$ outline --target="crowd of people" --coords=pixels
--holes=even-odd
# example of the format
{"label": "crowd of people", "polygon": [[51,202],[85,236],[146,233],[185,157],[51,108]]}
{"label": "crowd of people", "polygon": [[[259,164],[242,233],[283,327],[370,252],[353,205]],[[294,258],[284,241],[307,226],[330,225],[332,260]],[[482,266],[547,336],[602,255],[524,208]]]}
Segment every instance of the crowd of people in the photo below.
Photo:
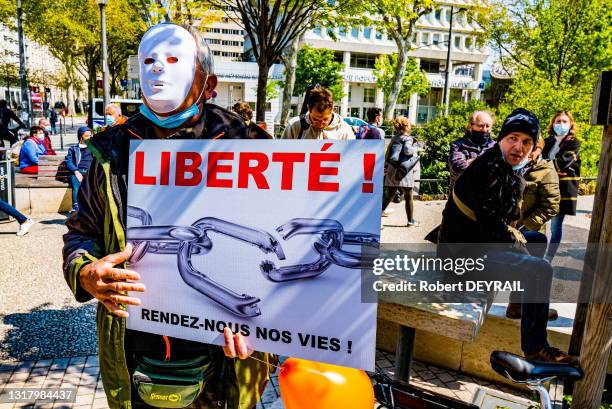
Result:
{"label": "crowd of people", "polygon": [[[83,127],[78,130],[78,144],[70,147],[66,159],[73,195],[72,215],[67,221],[68,231],[64,237],[64,274],[70,289],[78,301],[98,300],[97,322],[102,379],[110,407],[147,407],[131,380],[139,361],[144,357],[164,371],[163,353],[172,346],[172,352],[181,358],[206,360],[209,366],[202,392],[196,398],[198,406],[253,407],[264,384],[274,356],[248,350],[244,338],[225,329],[224,348],[130,330],[125,327],[126,305],[140,305],[135,293],[145,291],[137,273],[124,267],[133,249],[125,240],[124,220],[127,209],[127,180],[128,143],[131,138],[196,139],[271,139],[263,124],[254,123],[250,104],[237,103],[231,112],[206,102],[213,97],[217,81],[212,69],[212,55],[199,33],[191,28],[168,23],[154,26],[143,36],[139,49],[140,72],[144,104],[137,115],[125,119],[115,105],[105,107],[107,128],[93,137],[91,129]],[[454,243],[499,243],[508,245],[506,250],[487,254],[490,265],[509,276],[529,277],[533,283],[525,297],[537,293],[542,302],[526,302],[514,294],[508,309],[508,316],[521,319],[521,347],[528,358],[549,362],[573,362],[574,358],[549,345],[546,332],[547,320],[557,316],[547,302],[553,271],[550,263],[561,240],[564,215],[575,214],[580,162],[576,125],[570,113],[563,111],[553,117],[543,140],[539,119],[526,109],[517,109],[505,119],[496,139],[491,134],[494,124],[493,114],[477,110],[470,117],[463,137],[452,143],[448,163],[451,176],[449,194],[440,227],[427,236],[450,256],[458,257]],[[333,94],[323,86],[313,86],[307,93],[302,114],[290,119],[284,129],[282,139],[322,139],[345,140],[384,139],[382,110],[374,107],[367,111],[367,124],[355,130],[335,111]],[[420,153],[426,146],[412,134],[412,125],[407,117],[399,116],[393,120],[391,139],[385,155],[383,211],[400,190],[405,197],[406,227],[418,226],[413,201],[420,177]],[[39,155],[54,154],[49,137],[54,125],[45,119],[31,129],[21,148],[18,167],[22,173],[36,173]],[[0,200],[0,209],[15,216],[21,226],[18,235],[26,234],[33,222]],[[0,134],[5,135],[11,118],[19,123],[0,100]],[[153,90],[149,85],[165,72],[177,83]],[[158,59],[159,55],[181,57],[181,65]],[[544,228],[550,221],[552,236],[548,246]],[[257,360],[235,360],[253,355]],[[179,38],[178,46],[168,38]],[[186,90],[174,93],[173,86]]]}

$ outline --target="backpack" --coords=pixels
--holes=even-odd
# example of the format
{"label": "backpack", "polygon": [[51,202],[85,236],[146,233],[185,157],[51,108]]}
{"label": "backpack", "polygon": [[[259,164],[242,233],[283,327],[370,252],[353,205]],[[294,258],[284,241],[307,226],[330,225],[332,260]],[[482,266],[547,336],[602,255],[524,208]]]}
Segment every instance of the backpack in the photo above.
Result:
{"label": "backpack", "polygon": [[358,132],[356,134],[356,139],[367,139],[367,135],[369,135],[371,131],[371,128],[369,124],[365,125],[363,125],[358,128]]}

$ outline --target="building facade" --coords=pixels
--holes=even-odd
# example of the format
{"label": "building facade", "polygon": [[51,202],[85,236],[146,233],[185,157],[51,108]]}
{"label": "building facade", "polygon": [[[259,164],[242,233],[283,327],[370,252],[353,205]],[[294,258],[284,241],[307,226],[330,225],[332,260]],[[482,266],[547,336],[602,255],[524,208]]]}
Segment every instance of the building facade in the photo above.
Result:
{"label": "building facade", "polygon": [[[241,26],[224,14],[220,21],[214,22],[211,27],[203,31],[203,36],[207,41],[216,61],[243,61],[245,33]],[[231,8],[228,13],[232,14]]]}
{"label": "building facade", "polygon": [[[30,106],[34,116],[41,116],[44,108],[62,99],[61,90],[54,84],[57,74],[63,72],[62,64],[49,52],[48,48],[26,38],[25,40],[26,74],[28,79]],[[21,104],[22,99],[18,76],[19,72],[19,44],[17,31],[0,24],[0,62],[0,99],[5,99],[11,107],[15,108]]]}
{"label": "building facade", "polygon": [[[478,26],[462,12],[456,12],[462,7],[469,7],[470,2],[458,0],[450,2],[440,1],[432,12],[421,17],[416,26],[412,41],[412,50],[409,55],[415,58],[426,73],[431,90],[426,96],[413,95],[407,100],[398,102],[395,113],[408,116],[413,123],[425,123],[437,115],[436,105],[442,103],[445,77],[447,50],[451,17],[451,7],[454,7],[451,45],[450,82],[450,101],[479,98],[484,85],[482,80],[483,65],[489,54],[488,48],[477,44],[476,37]],[[398,52],[394,41],[384,33],[372,27],[334,28],[338,41],[334,41],[330,35],[332,30],[318,27],[306,33],[305,43],[316,48],[332,49],[336,55],[336,59],[344,64],[343,81],[344,96],[340,104],[340,113],[345,116],[364,117],[368,107],[383,107],[384,94],[376,86],[376,79],[374,75],[374,64],[378,56]]]}

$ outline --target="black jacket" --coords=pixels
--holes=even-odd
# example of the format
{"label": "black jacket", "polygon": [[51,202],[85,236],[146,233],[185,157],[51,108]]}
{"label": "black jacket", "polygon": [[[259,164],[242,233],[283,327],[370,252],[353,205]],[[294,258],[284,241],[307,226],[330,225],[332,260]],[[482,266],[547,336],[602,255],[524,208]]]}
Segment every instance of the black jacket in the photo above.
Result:
{"label": "black jacket", "polygon": [[[559,176],[559,185],[561,197],[560,208],[559,214],[572,215],[576,214],[577,201],[581,162],[580,157],[580,142],[573,133],[569,133],[561,142],[559,146],[559,150],[552,161]],[[555,136],[549,136],[545,141],[545,145],[542,152],[542,156],[545,160],[549,158],[549,153],[555,143]]]}
{"label": "black jacket", "polygon": [[454,187],[454,194],[474,213],[476,220],[470,219],[457,205],[451,194],[443,212],[443,217],[438,237],[439,243],[514,243],[513,237],[508,231],[508,224],[520,218],[520,202],[523,190],[523,180],[503,158],[499,145],[495,144],[470,164],[457,180]]}

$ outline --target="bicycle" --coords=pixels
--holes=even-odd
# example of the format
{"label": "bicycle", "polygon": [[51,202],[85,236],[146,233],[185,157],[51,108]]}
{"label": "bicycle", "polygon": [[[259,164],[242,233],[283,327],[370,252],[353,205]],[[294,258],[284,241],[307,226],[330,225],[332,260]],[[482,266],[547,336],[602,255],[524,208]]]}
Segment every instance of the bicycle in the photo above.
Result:
{"label": "bicycle", "polygon": [[497,373],[518,384],[525,384],[529,389],[537,392],[539,396],[541,409],[552,409],[552,403],[548,392],[544,385],[545,383],[555,379],[577,381],[583,377],[583,372],[581,368],[569,364],[551,363],[529,360],[520,356],[508,352],[500,351],[493,351],[490,357],[491,366]]}
{"label": "bicycle", "polygon": [[[502,351],[494,351],[490,357],[491,366],[496,372],[517,384],[524,384],[530,389],[537,392],[539,396],[541,409],[553,409],[552,403],[548,392],[544,384],[554,379],[578,381],[584,376],[581,368],[566,364],[558,364],[529,360],[511,353]],[[463,402],[431,392],[398,380],[393,379],[377,368],[376,372],[370,376],[374,383],[375,398],[380,403],[376,409],[480,409],[476,405]]]}

